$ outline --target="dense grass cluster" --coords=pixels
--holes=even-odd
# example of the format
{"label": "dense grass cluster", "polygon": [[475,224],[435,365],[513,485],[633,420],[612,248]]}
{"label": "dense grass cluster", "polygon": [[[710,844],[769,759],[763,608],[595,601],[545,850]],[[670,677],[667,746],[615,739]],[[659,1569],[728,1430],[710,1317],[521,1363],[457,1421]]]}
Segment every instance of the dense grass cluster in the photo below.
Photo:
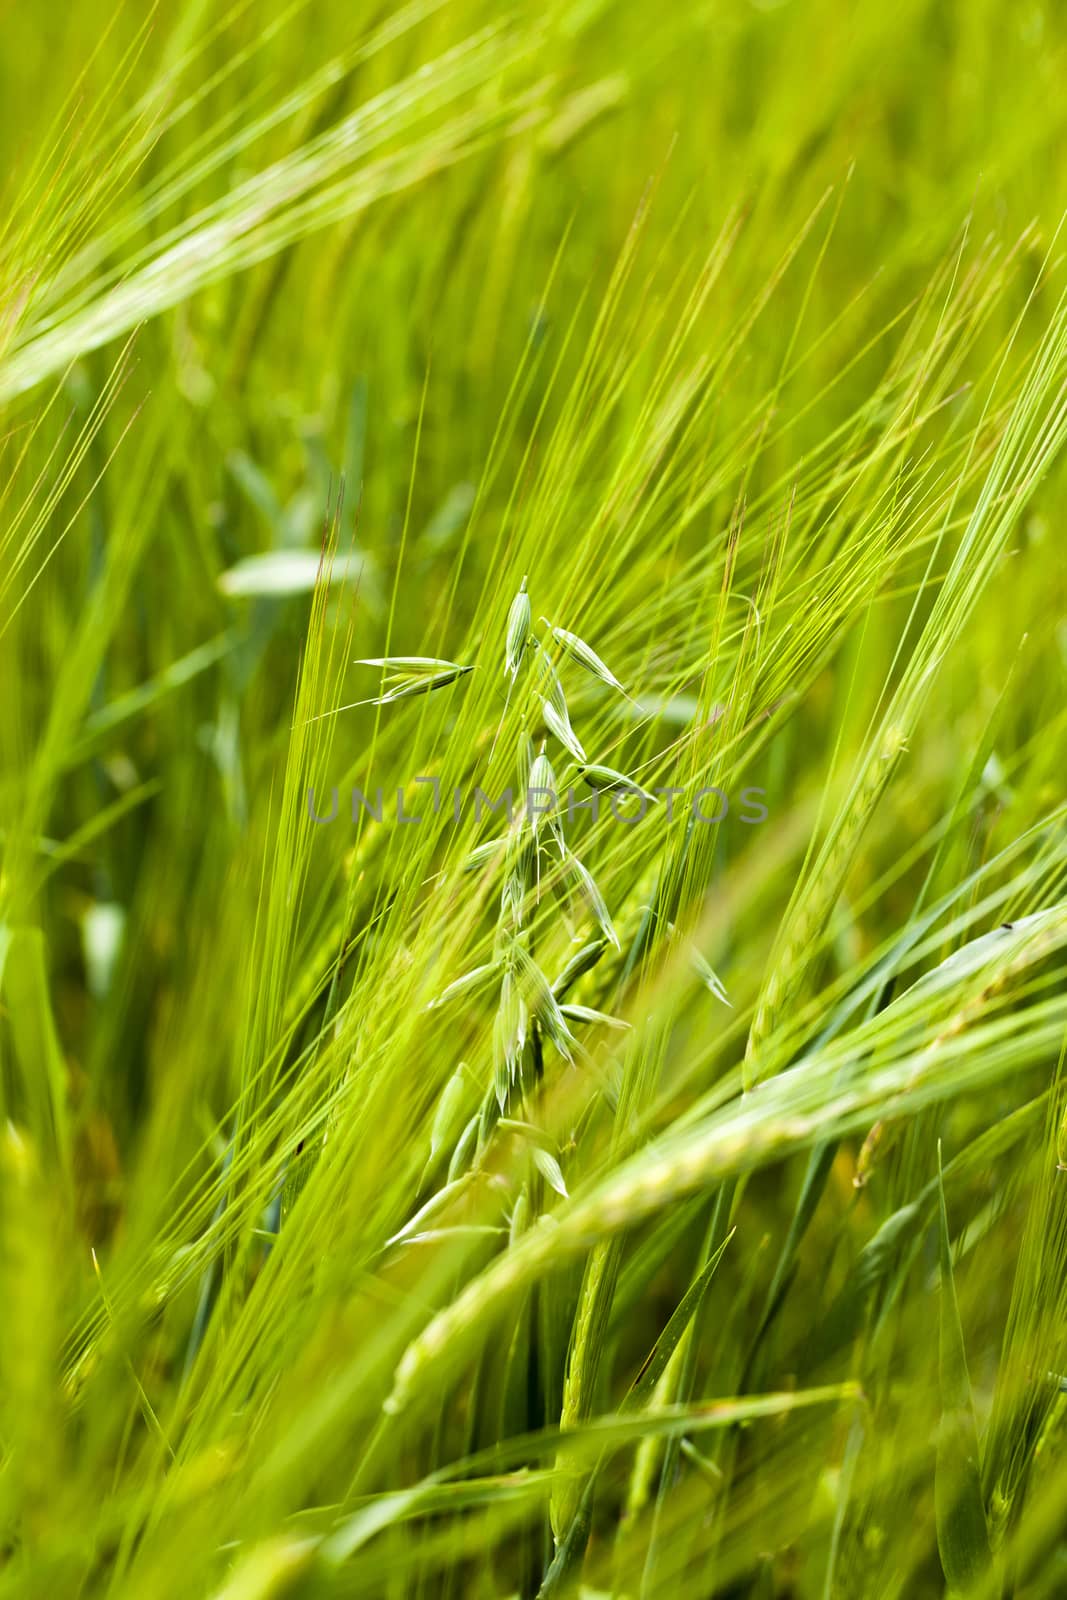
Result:
{"label": "dense grass cluster", "polygon": [[493,1600],[514,1597],[1052,1600],[1067,1591],[1067,474],[1065,16],[1054,2],[735,0],[652,9],[642,0],[414,0],[363,8],[312,0],[161,0],[153,9],[82,0],[70,7],[6,7],[0,60],[0,1600]]}

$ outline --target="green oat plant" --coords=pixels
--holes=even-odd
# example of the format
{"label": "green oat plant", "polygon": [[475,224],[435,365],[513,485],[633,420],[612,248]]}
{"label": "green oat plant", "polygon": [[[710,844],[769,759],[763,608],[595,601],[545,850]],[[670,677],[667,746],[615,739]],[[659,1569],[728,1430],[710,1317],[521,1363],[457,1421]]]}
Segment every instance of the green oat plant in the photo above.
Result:
{"label": "green oat plant", "polygon": [[0,15],[0,1591],[0,1600],[530,1600],[537,1595],[627,1600],[1053,1600],[1067,1586],[1067,799],[1067,338],[1063,15],[1055,4],[847,7],[838,0],[728,0],[652,12],[636,0],[422,0],[352,9],[311,0],[163,0],[149,9],[87,1]]}

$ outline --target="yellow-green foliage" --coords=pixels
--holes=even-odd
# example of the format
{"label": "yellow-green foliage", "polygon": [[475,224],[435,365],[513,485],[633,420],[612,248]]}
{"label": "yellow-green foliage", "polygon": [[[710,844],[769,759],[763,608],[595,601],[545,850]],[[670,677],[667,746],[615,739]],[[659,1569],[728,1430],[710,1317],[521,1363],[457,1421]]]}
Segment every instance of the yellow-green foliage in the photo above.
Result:
{"label": "yellow-green foliage", "polygon": [[740,0],[650,8],[645,0],[420,0],[361,8],[324,0],[80,0],[4,9],[0,70],[0,1600],[383,1600],[554,1595],[801,1600],[1052,1599],[1065,1591],[1067,852],[1067,312],[1063,259],[1067,21],[1054,2]]}

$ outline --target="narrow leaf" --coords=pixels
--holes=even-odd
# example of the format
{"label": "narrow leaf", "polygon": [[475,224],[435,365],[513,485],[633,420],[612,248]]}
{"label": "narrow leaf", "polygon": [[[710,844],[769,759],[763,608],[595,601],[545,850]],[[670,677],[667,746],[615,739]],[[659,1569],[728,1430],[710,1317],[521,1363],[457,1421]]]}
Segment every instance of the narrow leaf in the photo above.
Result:
{"label": "narrow leaf", "polygon": [[667,1324],[630,1388],[624,1405],[638,1407],[644,1406],[650,1398],[675,1349],[683,1336],[713,1277],[723,1254],[737,1229],[731,1229],[699,1274],[695,1278]]}
{"label": "narrow leaf", "polygon": [[935,1472],[935,1508],[938,1546],[945,1575],[951,1591],[964,1592],[984,1576],[990,1564],[990,1545],[982,1494],[978,1436],[953,1271],[939,1144],[940,1297],[940,1370],[941,1412]]}

